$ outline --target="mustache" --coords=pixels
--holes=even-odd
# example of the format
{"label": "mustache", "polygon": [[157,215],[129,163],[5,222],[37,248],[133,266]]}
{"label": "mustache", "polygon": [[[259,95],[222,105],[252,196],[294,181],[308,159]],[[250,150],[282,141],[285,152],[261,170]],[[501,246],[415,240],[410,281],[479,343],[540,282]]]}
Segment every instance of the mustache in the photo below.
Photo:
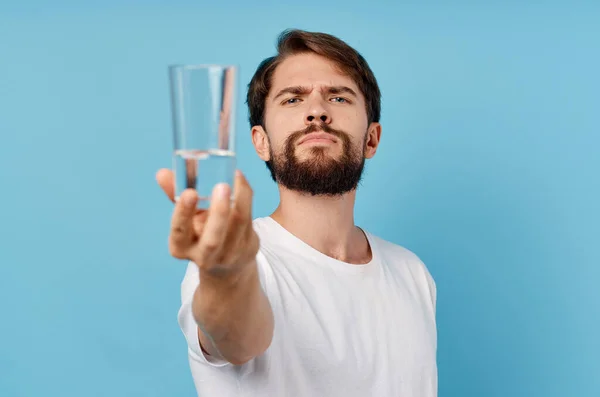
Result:
{"label": "mustache", "polygon": [[305,128],[301,130],[295,132],[290,135],[291,141],[294,142],[302,137],[311,133],[322,131],[326,133],[330,134],[344,141],[348,140],[349,138],[347,133],[343,131],[335,129],[324,123],[316,124],[318,123],[311,123]]}

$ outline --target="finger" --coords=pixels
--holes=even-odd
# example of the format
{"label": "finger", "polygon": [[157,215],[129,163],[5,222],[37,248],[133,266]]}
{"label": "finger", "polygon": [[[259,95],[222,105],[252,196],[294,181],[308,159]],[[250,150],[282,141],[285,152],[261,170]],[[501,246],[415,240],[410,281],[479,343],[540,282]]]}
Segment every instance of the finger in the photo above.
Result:
{"label": "finger", "polygon": [[160,169],[156,175],[156,179],[159,185],[168,197],[170,200],[174,202],[174,193],[175,189],[174,184],[174,176],[172,171],[167,169]]}
{"label": "finger", "polygon": [[213,190],[207,218],[198,246],[200,251],[200,255],[204,257],[212,257],[222,244],[227,231],[230,208],[230,200],[231,188],[226,183],[219,183]]}
{"label": "finger", "polygon": [[195,242],[196,236],[194,232],[193,219],[196,212],[196,207],[198,199],[196,191],[192,189],[186,189],[181,195],[175,206],[172,218],[170,238],[170,247],[173,255],[178,257],[185,256],[191,244]]}
{"label": "finger", "polygon": [[240,171],[236,171],[234,194],[234,204],[230,214],[227,238],[222,251],[224,256],[230,258],[235,257],[235,252],[241,240],[247,236],[248,228],[252,226],[252,202],[253,192],[248,182],[244,176]]}
{"label": "finger", "polygon": [[198,210],[196,214],[193,218],[193,226],[195,234],[199,237],[202,235],[208,214],[208,210]]}
{"label": "finger", "polygon": [[252,205],[253,191],[247,180],[241,171],[237,170],[236,173],[234,185],[234,214],[242,220],[247,221],[252,221]]}

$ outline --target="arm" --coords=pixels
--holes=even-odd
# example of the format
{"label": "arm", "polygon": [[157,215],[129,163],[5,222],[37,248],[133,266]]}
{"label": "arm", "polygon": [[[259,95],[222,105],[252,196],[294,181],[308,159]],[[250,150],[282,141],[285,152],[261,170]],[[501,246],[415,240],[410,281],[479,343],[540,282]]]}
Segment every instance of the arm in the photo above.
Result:
{"label": "arm", "polygon": [[[220,185],[213,190],[209,211],[197,210],[198,193],[191,189],[185,190],[175,204],[169,240],[170,253],[177,258],[190,260],[198,267],[199,283],[192,298],[192,314],[197,325],[200,345],[207,354],[237,364],[242,364],[263,353],[271,343],[274,324],[272,309],[260,283],[256,258],[259,247],[259,240],[253,228],[251,211],[252,191],[244,176],[238,172],[235,179],[234,204],[230,201],[231,191],[228,185]],[[157,175],[158,183],[173,201],[173,173],[162,169]]]}
{"label": "arm", "polygon": [[268,347],[272,341],[274,323],[272,310],[268,300],[260,284],[257,265],[254,259],[249,266],[245,267],[243,272],[235,277],[225,279],[212,277],[208,274],[200,274],[201,282],[194,295],[192,306],[194,317],[198,325],[198,335],[201,347],[209,355],[238,365],[242,364],[263,353]]}

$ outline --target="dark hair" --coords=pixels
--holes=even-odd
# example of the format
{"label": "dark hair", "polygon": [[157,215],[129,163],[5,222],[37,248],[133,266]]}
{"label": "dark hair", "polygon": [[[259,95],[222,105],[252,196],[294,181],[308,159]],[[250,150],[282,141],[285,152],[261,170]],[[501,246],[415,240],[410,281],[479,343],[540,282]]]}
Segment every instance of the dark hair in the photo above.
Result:
{"label": "dark hair", "polygon": [[277,40],[277,55],[263,60],[257,69],[248,87],[247,99],[250,127],[259,125],[264,126],[265,103],[271,87],[273,73],[278,65],[289,56],[302,53],[314,53],[324,57],[334,62],[342,73],[349,76],[357,85],[365,98],[368,122],[379,122],[380,116],[380,100],[381,94],[376,79],[367,62],[358,52],[343,41],[336,37],[325,33],[311,32],[293,29],[282,32]]}

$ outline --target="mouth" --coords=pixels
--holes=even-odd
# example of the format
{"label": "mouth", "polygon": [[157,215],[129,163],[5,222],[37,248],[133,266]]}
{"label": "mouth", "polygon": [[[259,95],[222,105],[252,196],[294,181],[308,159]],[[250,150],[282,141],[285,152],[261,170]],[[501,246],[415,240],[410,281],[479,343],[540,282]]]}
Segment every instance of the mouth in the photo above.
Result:
{"label": "mouth", "polygon": [[318,132],[316,133],[311,133],[305,136],[299,141],[298,146],[306,143],[322,143],[329,144],[337,142],[337,138],[330,134],[322,132]]}

